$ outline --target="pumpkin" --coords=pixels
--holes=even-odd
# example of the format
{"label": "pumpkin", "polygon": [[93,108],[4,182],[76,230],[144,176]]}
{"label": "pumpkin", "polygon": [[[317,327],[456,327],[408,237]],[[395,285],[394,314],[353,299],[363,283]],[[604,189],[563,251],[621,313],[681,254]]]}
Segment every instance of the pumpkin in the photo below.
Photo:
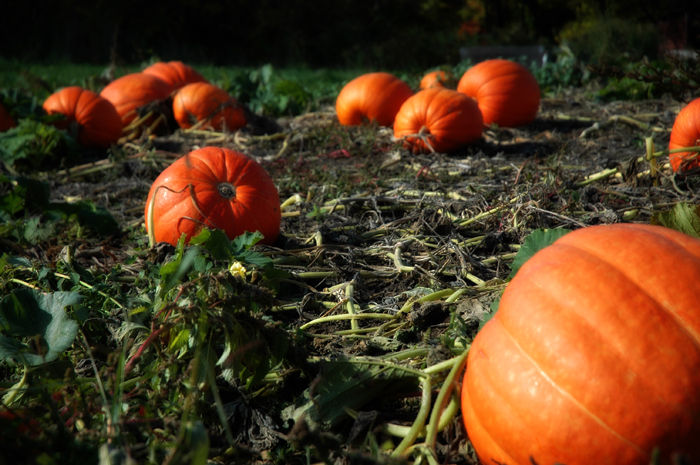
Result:
{"label": "pumpkin", "polygon": [[[670,137],[669,150],[700,145],[700,98],[692,101],[680,111],[675,120]],[[700,160],[696,154],[698,152],[679,152],[670,154],[670,163],[674,171],[685,170],[700,166]],[[694,156],[693,160],[688,158]]]}
{"label": "pumpkin", "polygon": [[405,141],[406,146],[412,149],[414,153],[423,152],[447,152],[476,141],[481,137],[483,129],[483,122],[481,113],[476,102],[465,95],[456,91],[439,87],[436,87],[420,91],[406,100],[397,113],[394,124],[394,137]]}
{"label": "pumpkin", "polygon": [[91,148],[106,148],[117,141],[122,135],[122,120],[111,102],[103,98],[95,92],[76,86],[64,88],[54,93],[45,100],[43,107],[48,114],[62,114],[67,118],[54,124],[58,127],[68,130],[81,145]]}
{"label": "pumpkin", "polygon": [[479,332],[471,345],[462,390],[462,411],[467,432],[481,462],[515,465],[546,464],[650,464],[654,448],[659,447],[660,463],[671,464],[673,454],[684,454],[690,463],[700,463],[700,305],[698,290],[700,279],[700,240],[664,227],[632,224],[591,226],[566,234],[552,245],[539,251],[521,268],[503,293],[497,313]]}
{"label": "pumpkin", "polygon": [[224,127],[231,131],[234,131],[246,125],[246,118],[243,108],[236,99],[220,88],[208,83],[200,82],[186,85],[176,94],[173,100],[173,112],[176,120],[181,128],[189,128],[203,120],[209,120],[204,126],[221,131]]}
{"label": "pumpkin", "polygon": [[516,127],[530,124],[535,118],[539,109],[540,97],[540,91],[539,86],[533,74],[522,65],[508,60],[498,59],[491,59],[477,64],[465,72],[458,83],[457,90],[476,100],[482,112],[484,124],[488,126],[495,124],[502,127]]}
{"label": "pumpkin", "polygon": [[9,113],[1,103],[0,106],[0,133],[16,126],[15,122]]}
{"label": "pumpkin", "polygon": [[[277,190],[271,178],[259,163],[243,154],[226,148],[205,147],[189,153],[172,164],[159,175],[151,187],[146,204],[145,215],[148,232],[152,220],[155,242],[166,242],[175,245],[184,232],[188,241],[205,227],[221,229],[232,239],[246,232],[260,231],[265,237],[261,242],[268,245],[274,243],[278,235],[281,221],[280,203]],[[151,203],[154,211],[151,220]]]}
{"label": "pumpkin", "polygon": [[401,106],[413,93],[408,84],[391,74],[383,72],[376,72],[362,75],[352,80],[343,87],[336,100],[336,111],[339,122],[343,125],[358,125],[368,122],[376,121],[380,126],[392,126],[395,116]]}
{"label": "pumpkin", "polygon": [[124,127],[128,126],[138,115],[138,109],[153,102],[166,99],[170,94],[172,90],[171,86],[164,81],[150,74],[138,73],[130,73],[115,80],[109,84],[101,91],[100,95],[112,103],[120,116]]}
{"label": "pumpkin", "polygon": [[142,71],[145,74],[149,74],[159,78],[169,84],[173,90],[177,90],[188,84],[199,82],[208,82],[203,76],[191,67],[180,61],[172,61],[168,62],[157,62],[149,66]]}
{"label": "pumpkin", "polygon": [[425,74],[421,80],[419,85],[421,89],[425,89],[435,87],[441,87],[454,88],[454,76],[450,73],[443,70],[437,70]]}

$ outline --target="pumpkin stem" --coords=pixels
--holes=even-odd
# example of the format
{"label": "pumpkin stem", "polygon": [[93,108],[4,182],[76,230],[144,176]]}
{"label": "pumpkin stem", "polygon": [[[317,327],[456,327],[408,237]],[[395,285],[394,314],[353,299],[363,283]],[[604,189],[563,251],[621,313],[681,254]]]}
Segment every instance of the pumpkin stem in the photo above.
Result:
{"label": "pumpkin stem", "polygon": [[419,131],[419,133],[417,134],[421,135],[430,134],[430,131],[424,124]]}
{"label": "pumpkin stem", "polygon": [[226,182],[222,182],[217,185],[218,193],[223,197],[229,200],[236,197],[236,187],[230,183]]}

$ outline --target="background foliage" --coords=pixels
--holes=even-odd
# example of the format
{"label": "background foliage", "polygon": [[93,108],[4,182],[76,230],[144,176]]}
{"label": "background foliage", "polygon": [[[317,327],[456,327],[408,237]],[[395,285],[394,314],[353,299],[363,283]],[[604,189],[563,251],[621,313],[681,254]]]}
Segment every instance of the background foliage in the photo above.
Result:
{"label": "background foliage", "polygon": [[[664,20],[687,16],[689,45],[697,45],[699,3],[692,0],[586,0],[582,1],[562,0],[337,0],[333,2],[318,0],[292,0],[284,2],[268,0],[238,0],[227,2],[180,0],[167,2],[65,0],[60,2],[44,1],[11,2],[4,6],[3,17],[22,20],[22,31],[7,27],[0,28],[0,56],[28,61],[62,60],[77,63],[106,63],[115,58],[118,64],[142,62],[155,55],[167,60],[177,59],[196,64],[260,66],[268,62],[276,66],[305,65],[312,67],[385,67],[397,69],[421,68],[459,61],[459,46],[479,44],[537,43],[551,47],[565,39],[575,44],[577,52],[592,45],[606,52],[591,51],[592,57],[614,56],[621,46],[630,46],[645,53],[656,51],[653,30]],[[600,31],[621,32],[614,37]],[[620,37],[629,37],[628,43],[620,43]]]}

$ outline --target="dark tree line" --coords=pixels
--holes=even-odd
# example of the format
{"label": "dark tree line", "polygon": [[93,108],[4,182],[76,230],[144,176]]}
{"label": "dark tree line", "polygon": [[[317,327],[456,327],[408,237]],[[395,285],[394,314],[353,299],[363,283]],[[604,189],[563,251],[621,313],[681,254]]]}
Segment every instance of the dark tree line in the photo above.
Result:
{"label": "dark tree line", "polygon": [[88,0],[27,0],[4,3],[0,24],[0,57],[33,61],[64,60],[82,63],[106,63],[113,59],[126,64],[138,63],[154,56],[167,60],[178,59],[194,63],[210,63],[216,65],[258,65],[262,64],[324,66],[368,66],[401,69],[424,68],[458,60],[459,46],[469,39],[457,33],[464,22],[470,19],[470,6],[478,5],[484,10],[482,29],[491,41],[508,40],[522,42],[553,44],[563,25],[586,14],[613,14],[643,21],[661,21],[667,16],[697,10],[697,0],[316,0],[235,0],[231,1],[173,0],[168,2]]}

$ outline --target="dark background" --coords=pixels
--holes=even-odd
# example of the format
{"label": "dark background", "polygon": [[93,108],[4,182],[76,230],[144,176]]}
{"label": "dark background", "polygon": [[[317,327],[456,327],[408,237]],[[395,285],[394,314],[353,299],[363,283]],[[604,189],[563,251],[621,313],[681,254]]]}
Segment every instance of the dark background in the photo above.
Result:
{"label": "dark background", "polygon": [[237,0],[233,1],[175,0],[169,2],[85,0],[46,1],[26,0],[3,4],[0,31],[0,57],[32,62],[63,61],[78,63],[101,64],[114,60],[119,64],[136,64],[153,58],[226,66],[255,66],[268,63],[278,66],[300,65],[314,67],[381,67],[399,69],[424,68],[459,61],[459,46],[479,44],[541,44],[554,48],[566,34],[577,34],[577,27],[590,33],[591,22],[614,18],[664,29],[667,36],[679,35],[683,46],[697,47],[699,0],[546,0],[287,0]]}

